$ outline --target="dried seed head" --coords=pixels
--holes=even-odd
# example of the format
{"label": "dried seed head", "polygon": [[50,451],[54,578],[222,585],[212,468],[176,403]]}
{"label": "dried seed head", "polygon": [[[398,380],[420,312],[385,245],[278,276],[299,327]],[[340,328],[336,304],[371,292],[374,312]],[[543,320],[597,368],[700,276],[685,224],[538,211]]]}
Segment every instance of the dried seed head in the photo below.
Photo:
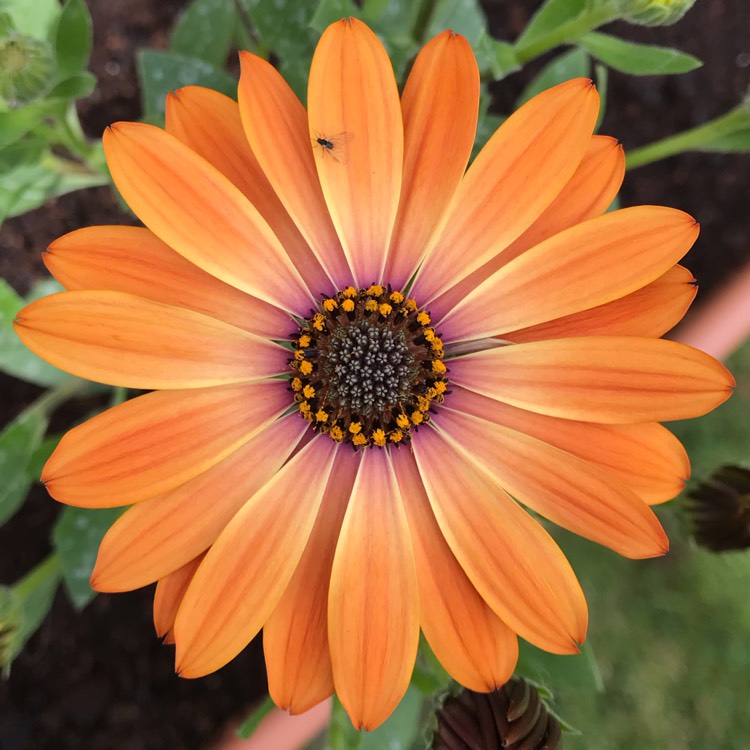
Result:
{"label": "dried seed head", "polygon": [[709,479],[701,483],[688,493],[688,510],[691,520],[694,537],[699,545],[715,552],[750,549],[750,470],[734,466],[723,466],[713,473]]}
{"label": "dried seed head", "polygon": [[464,690],[457,697],[448,699],[438,715],[438,726],[434,736],[431,750],[561,750],[563,745],[560,724],[542,702],[537,691],[521,678],[514,678],[499,689],[487,694]]}

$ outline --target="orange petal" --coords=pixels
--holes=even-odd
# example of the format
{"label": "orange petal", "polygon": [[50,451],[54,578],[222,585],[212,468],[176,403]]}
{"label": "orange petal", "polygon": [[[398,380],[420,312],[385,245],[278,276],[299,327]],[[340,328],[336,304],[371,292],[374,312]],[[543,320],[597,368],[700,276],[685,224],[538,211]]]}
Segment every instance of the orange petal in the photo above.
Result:
{"label": "orange petal", "polygon": [[248,143],[243,127],[237,102],[214,90],[196,86],[188,86],[167,95],[166,106],[166,130],[215,167],[227,177],[244,193],[276,235],[309,288],[316,291],[324,291],[330,288],[331,282],[315,255],[307,244],[276,194]]}
{"label": "orange petal", "polygon": [[544,241],[499,270],[465,297],[443,318],[443,324],[453,340],[482,338],[545,322],[610,302],[638,290],[661,276],[690,249],[698,235],[699,227],[692,217],[676,209],[654,206],[639,206],[609,213],[575,226]]}
{"label": "orange petal", "polygon": [[102,540],[91,580],[93,589],[106,592],[125,591],[139,588],[163,577],[208,548],[243,505],[272,478],[285,462],[308,426],[297,414],[276,421],[225,458],[185,483],[163,494],[134,505],[115,521]]}
{"label": "orange petal", "polygon": [[618,141],[610,136],[592,136],[587,150],[576,171],[560,193],[549,206],[531,225],[524,233],[505,249],[440,296],[429,305],[435,319],[439,319],[477,286],[500,268],[531,247],[556,234],[583,221],[602,214],[611,204],[618,192],[625,172],[625,159],[623,150]]}
{"label": "orange petal", "polygon": [[401,498],[388,453],[380,450],[367,450],[363,454],[336,550],[331,577],[328,611],[330,648],[336,692],[355,727],[368,730],[375,729],[389,716],[407,690],[415,661],[419,636],[419,594],[411,540]]}
{"label": "orange petal", "polygon": [[671,341],[646,338],[604,336],[561,339],[510,345],[467,355],[451,361],[451,380],[465,388],[525,409],[563,418],[614,424],[676,420],[694,417],[706,413],[725,401],[731,395],[735,380],[723,365],[708,355],[691,347]]}
{"label": "orange petal", "polygon": [[274,609],[287,586],[301,557],[314,524],[330,472],[337,446],[328,436],[318,436],[294,457],[259,491],[238,512],[209,550],[186,593],[175,620],[176,668],[181,676],[191,678],[202,676],[218,669],[239,653],[258,632]]}
{"label": "orange petal", "polygon": [[288,351],[282,347],[248,332],[191,310],[163,304],[120,292],[98,291],[71,291],[52,295],[34,302],[19,312],[15,324],[17,334],[29,349],[56,366],[80,377],[112,385],[139,389],[178,388],[194,388],[261,379],[287,371]]}
{"label": "orange petal", "polygon": [[357,19],[347,18],[329,26],[319,40],[310,68],[308,99],[310,134],[313,139],[328,139],[335,147],[331,150],[315,143],[316,166],[327,205],[355,278],[360,286],[382,281],[386,257],[400,196],[403,161],[403,126],[397,85],[388,55],[375,34]]}
{"label": "orange petal", "polygon": [[531,341],[578,336],[622,335],[658,338],[674,327],[682,318],[698,292],[692,274],[682,266],[676,265],[654,281],[644,287],[621,298],[605,304],[544,323],[504,334],[503,338],[517,343]]}
{"label": "orange petal", "polygon": [[533,98],[507,119],[484,147],[471,166],[458,189],[443,231],[432,245],[418,273],[414,288],[416,298],[426,303],[495,256],[521,235],[552,202],[575,172],[589,144],[598,112],[599,96],[589,79],[575,79],[548,90]]}
{"label": "orange petal", "polygon": [[422,430],[412,444],[422,479],[439,526],[454,555],[479,593],[498,616],[522,637],[543,649],[556,653],[575,653],[586,635],[587,607],[581,588],[567,560],[547,532],[509,497],[491,477],[480,470],[452,439],[433,429]]}
{"label": "orange petal", "polygon": [[[352,282],[351,272],[326,205],[318,178],[311,146],[309,128],[305,108],[277,70],[265,60],[248,52],[240,52],[241,74],[238,92],[240,113],[246,136],[264,174],[302,234],[338,288],[342,289]],[[326,290],[311,286],[318,293]]]}
{"label": "orange petal", "polygon": [[163,639],[166,644],[174,643],[173,627],[176,614],[185,592],[204,556],[201,554],[178,569],[167,575],[158,582],[155,592],[153,606],[153,615],[154,625],[158,636]]}
{"label": "orange petal", "polygon": [[266,426],[289,406],[289,396],[282,380],[262,383],[219,387],[209,389],[153,392],[123,403],[100,414],[66,433],[44,467],[42,479],[51,495],[62,502],[83,507],[113,507],[141,501],[175,488],[216,464]]}
{"label": "orange petal", "polygon": [[631,491],[604,471],[573,455],[518,431],[445,408],[440,411],[439,428],[464,447],[467,453],[517,500],[554,523],[581,536],[606,546],[624,556],[638,559],[663,555],[669,548],[668,539],[652,510]]}
{"label": "orange petal", "polygon": [[301,560],[279,603],[264,626],[263,641],[268,677],[269,693],[278,706],[294,714],[303,713],[332,694],[334,687],[328,640],[328,596],[332,565],[337,542],[360,460],[360,455],[341,449],[337,454],[317,519]]}
{"label": "orange petal", "polygon": [[464,37],[446,30],[429,42],[417,56],[404,89],[401,100],[404,123],[404,170],[400,204],[391,241],[385,276],[395,289],[402,289],[414,273],[426,250],[428,238],[440,230],[448,206],[464,173],[473,146],[477,122],[479,98],[479,72],[471,47]]}
{"label": "orange petal", "polygon": [[76,230],[54,241],[43,256],[46,266],[59,282],[69,290],[109,290],[129,293],[157,302],[195,310],[266,338],[286,338],[290,329],[291,317],[279,308],[248,295],[212,276],[183,258],[145,228],[125,226],[95,226]]}
{"label": "orange petal", "polygon": [[437,524],[412,454],[405,451],[391,453],[411,532],[418,577],[420,601],[429,605],[421,607],[421,627],[434,653],[451,676],[467,688],[482,692],[490,691],[503,685],[513,673],[518,655],[518,645],[515,633],[494,614],[475,589],[452,553]]}
{"label": "orange petal", "polygon": [[689,458],[679,440],[662,425],[655,423],[620,425],[599,424],[552,417],[521,409],[455,386],[446,405],[451,409],[490,421],[534,437],[593,464],[608,472],[619,482],[625,485],[649,504],[661,503],[673,498],[681,492],[690,474]]}
{"label": "orange petal", "polygon": [[218,278],[260,299],[271,302],[290,312],[306,314],[312,296],[276,236],[255,208],[230,180],[174,137],[159,128],[141,123],[116,123],[104,132],[103,145],[114,183],[135,214],[161,239],[186,258]]}

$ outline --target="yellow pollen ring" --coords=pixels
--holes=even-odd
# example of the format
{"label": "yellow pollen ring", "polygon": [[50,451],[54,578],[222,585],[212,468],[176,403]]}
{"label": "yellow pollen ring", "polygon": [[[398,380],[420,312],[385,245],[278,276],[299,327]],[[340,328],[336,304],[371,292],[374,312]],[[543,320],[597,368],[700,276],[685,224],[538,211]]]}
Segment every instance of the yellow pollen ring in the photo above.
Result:
{"label": "yellow pollen ring", "polygon": [[379,306],[379,312],[381,316],[386,317],[392,312],[392,306],[386,303],[384,303]]}
{"label": "yellow pollen ring", "polygon": [[[399,290],[376,283],[365,289],[351,286],[320,300],[318,310],[300,324],[298,337],[292,343],[290,387],[296,407],[313,430],[328,435],[338,443],[349,442],[356,450],[408,442],[419,428],[430,422],[430,408],[443,402],[449,387],[442,340],[431,322],[430,314]],[[350,330],[362,331],[376,342],[380,336],[402,348],[400,355],[409,363],[399,376],[404,382],[394,381],[392,395],[375,410],[347,397],[347,387],[337,374],[341,368],[356,380],[359,353],[341,348],[340,342],[350,335]],[[391,349],[385,349],[377,356],[390,356]]]}

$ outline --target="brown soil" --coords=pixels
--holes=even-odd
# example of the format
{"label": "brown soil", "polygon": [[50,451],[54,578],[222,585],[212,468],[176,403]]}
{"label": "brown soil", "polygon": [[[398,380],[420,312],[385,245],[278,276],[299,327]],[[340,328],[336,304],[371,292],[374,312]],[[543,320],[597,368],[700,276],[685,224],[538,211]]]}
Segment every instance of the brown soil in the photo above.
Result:
{"label": "brown soil", "polygon": [[[75,613],[63,594],[59,594],[49,617],[14,665],[9,682],[0,683],[0,750],[175,750],[204,748],[230,718],[240,715],[266,690],[261,651],[257,641],[226,668],[203,680],[187,681],[174,677],[171,648],[159,645],[150,622],[151,590],[127,594],[99,597],[82,613]],[[741,99],[748,82],[747,0],[713,0],[699,3],[680,25],[665,29],[639,29],[623,26],[616,31],[632,39],[676,46],[704,59],[705,67],[687,75],[638,79],[612,73],[610,79],[611,102],[602,131],[620,137],[627,149],[703,122],[729,109]],[[698,279],[705,297],[749,258],[745,207],[750,190],[750,157],[688,154],[635,171],[627,177],[622,194],[624,206],[650,202],[676,206],[693,213],[702,223],[702,235],[686,262]],[[97,136],[110,121],[138,118],[140,110],[133,52],[143,46],[163,46],[182,0],[89,0],[95,26],[95,48],[91,66],[101,82],[94,95],[79,106],[86,132]],[[21,293],[45,274],[40,253],[55,236],[89,224],[131,222],[106,188],[55,199],[39,210],[5,223],[1,236],[0,273]],[[39,487],[18,515],[0,530],[0,568],[3,582],[14,581],[49,553],[49,534],[58,509]],[[513,39],[524,26],[533,3],[488,0],[486,4],[495,36]],[[39,392],[37,388],[0,375],[0,424],[6,421]],[[494,88],[499,108],[507,109],[538,65],[499,84]]]}

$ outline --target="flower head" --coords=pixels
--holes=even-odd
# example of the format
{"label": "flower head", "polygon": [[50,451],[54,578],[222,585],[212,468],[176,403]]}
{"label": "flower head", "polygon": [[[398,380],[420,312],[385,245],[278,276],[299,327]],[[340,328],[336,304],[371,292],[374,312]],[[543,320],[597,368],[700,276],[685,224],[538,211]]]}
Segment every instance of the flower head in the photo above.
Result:
{"label": "flower head", "polygon": [[145,227],[92,227],[64,236],[51,245],[46,264],[69,291],[33,303],[18,315],[18,333],[30,348],[71,373],[115,385],[150,390],[68,432],[43,471],[48,490],[61,502],[90,507],[130,505],[103,540],[91,584],[100,591],[122,591],[159,581],[155,608],[159,631],[175,641],[177,669],[186,678],[207,674],[231,660],[262,628],[270,691],[278,705],[299,713],[336,691],[357,727],[374,728],[388,716],[408,686],[421,629],[449,673],[472,690],[489,691],[507,682],[517,659],[517,635],[555,653],[574,653],[586,635],[587,609],[578,580],[550,534],[520,506],[632,558],[661,555],[668,540],[649,506],[677,495],[689,473],[686,455],[677,440],[656,422],[703,414],[729,397],[733,379],[719,363],[693,348],[657,339],[680,319],[695,295],[691,274],[676,264],[698,236],[696,221],[678,210],[649,206],[604,213],[621,185],[623,152],[612,138],[593,136],[599,98],[590,80],[573,80],[536,96],[505,122],[466,171],[478,121],[479,74],[471,49],[461,36],[444,31],[421,50],[400,98],[386,51],[364,23],[343,19],[324,32],[312,61],[307,111],[268,62],[243,52],[238,104],[214,91],[188,86],[168,98],[166,129],[120,122],[105,132],[104,145],[114,182]]}

